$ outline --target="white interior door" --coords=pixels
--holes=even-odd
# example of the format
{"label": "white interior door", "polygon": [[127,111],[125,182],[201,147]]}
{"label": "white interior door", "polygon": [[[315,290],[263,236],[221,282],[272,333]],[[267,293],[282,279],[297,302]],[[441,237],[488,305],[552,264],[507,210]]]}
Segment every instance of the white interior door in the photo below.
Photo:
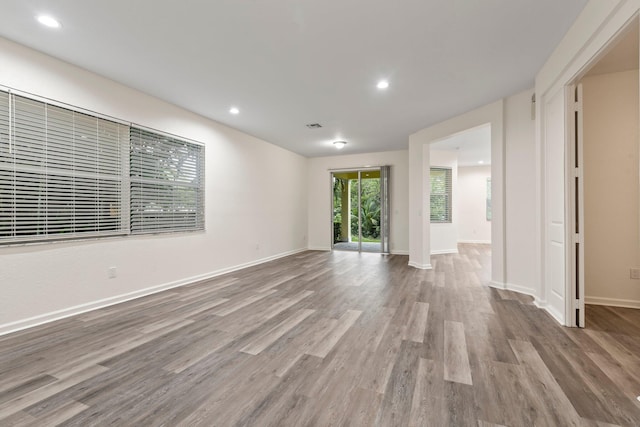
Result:
{"label": "white interior door", "polygon": [[545,134],[544,159],[544,190],[545,198],[544,220],[545,240],[544,245],[545,297],[547,309],[562,323],[566,325],[566,300],[565,295],[567,280],[565,267],[567,262],[565,243],[566,239],[565,198],[566,191],[565,172],[565,154],[566,136],[565,119],[566,115],[565,104],[565,91],[561,88],[556,93],[544,98],[544,130]]}

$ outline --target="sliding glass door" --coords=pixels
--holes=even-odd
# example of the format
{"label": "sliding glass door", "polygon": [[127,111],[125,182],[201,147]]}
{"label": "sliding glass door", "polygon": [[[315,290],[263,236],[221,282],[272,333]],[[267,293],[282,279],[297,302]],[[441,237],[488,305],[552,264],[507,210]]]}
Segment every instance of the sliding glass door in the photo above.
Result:
{"label": "sliding glass door", "polygon": [[389,166],[373,168],[336,171],[332,172],[332,245],[333,249],[366,252],[388,253],[389,208],[388,197],[388,186]]}

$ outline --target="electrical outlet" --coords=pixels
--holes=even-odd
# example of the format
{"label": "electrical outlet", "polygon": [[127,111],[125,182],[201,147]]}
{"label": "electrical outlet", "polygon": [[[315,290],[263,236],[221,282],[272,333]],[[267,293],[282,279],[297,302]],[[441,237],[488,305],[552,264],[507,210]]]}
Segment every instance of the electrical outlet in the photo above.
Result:
{"label": "electrical outlet", "polygon": [[631,268],[630,271],[630,278],[633,279],[640,279],[640,268]]}
{"label": "electrical outlet", "polygon": [[108,277],[109,279],[113,279],[117,277],[117,271],[116,267],[109,267],[108,270]]}

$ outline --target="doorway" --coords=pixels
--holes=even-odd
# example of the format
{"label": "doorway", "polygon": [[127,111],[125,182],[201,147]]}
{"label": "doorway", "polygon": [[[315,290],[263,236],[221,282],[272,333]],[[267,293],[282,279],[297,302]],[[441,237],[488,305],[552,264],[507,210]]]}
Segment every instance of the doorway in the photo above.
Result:
{"label": "doorway", "polygon": [[430,163],[430,205],[431,255],[457,253],[459,244],[491,244],[491,221],[492,217],[491,204],[491,123],[488,123],[461,131],[431,143],[429,159]]}
{"label": "doorway", "polygon": [[380,253],[389,253],[389,198],[388,194],[389,166],[382,167],[335,171],[331,173],[332,205],[332,249],[337,250]]}
{"label": "doorway", "polygon": [[603,311],[598,306],[614,306],[628,308],[640,308],[640,288],[637,281],[640,277],[640,187],[638,179],[640,159],[638,131],[639,127],[639,25],[636,17],[609,45],[605,51],[569,87],[567,100],[570,137],[567,148],[568,157],[570,201],[569,206],[570,301],[574,303],[567,308],[570,326],[584,327],[589,325],[588,314]]}

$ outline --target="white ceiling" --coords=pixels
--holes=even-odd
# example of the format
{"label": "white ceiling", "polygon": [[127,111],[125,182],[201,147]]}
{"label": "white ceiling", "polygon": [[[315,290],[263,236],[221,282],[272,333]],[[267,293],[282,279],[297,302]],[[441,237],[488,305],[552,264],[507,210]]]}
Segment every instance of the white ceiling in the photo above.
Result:
{"label": "white ceiling", "polygon": [[[396,1],[366,0],[215,0],[118,0],[98,1],[76,0],[2,0],[0,35],[105,76],[308,157],[337,154],[330,141],[341,138],[349,142],[340,154],[406,149],[409,135],[417,130],[533,86],[533,78],[588,0],[418,0]],[[56,16],[64,26],[55,32],[36,23],[34,15],[45,12]],[[381,77],[389,80],[390,88],[381,92],[374,86]],[[304,125],[317,122],[324,127],[312,131]],[[228,113],[232,105],[242,110],[236,117]]]}
{"label": "white ceiling", "polygon": [[[457,151],[458,166],[464,167],[469,166],[491,165],[491,124],[486,124],[458,133],[446,138],[430,144],[430,149],[445,151]],[[482,160],[482,164],[478,163]]]}

